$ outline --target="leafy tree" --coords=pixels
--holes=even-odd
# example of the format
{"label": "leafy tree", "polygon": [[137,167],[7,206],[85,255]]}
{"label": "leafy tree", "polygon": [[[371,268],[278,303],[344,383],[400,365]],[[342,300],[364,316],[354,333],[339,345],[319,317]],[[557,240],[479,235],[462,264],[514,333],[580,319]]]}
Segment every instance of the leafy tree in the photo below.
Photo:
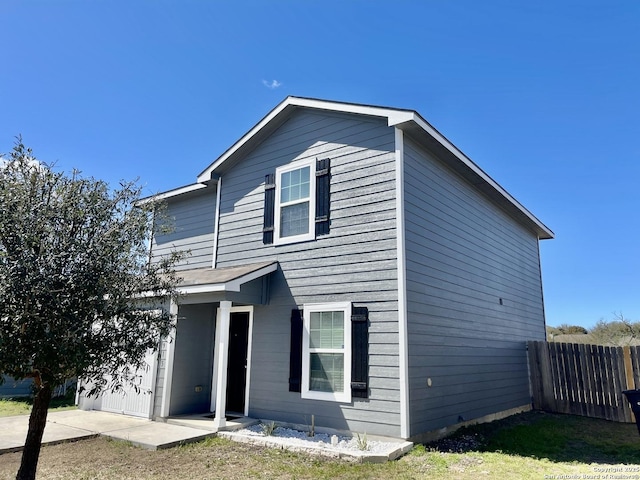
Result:
{"label": "leafy tree", "polygon": [[148,260],[148,241],[154,202],[135,205],[142,190],[133,182],[122,184],[112,191],[105,182],[83,177],[76,171],[69,175],[54,171],[52,166],[38,161],[19,138],[8,158],[0,161],[0,332],[0,373],[19,379],[34,378],[35,396],[18,479],[35,478],[42,438],[53,387],[74,376],[92,381],[93,393],[106,386],[105,376],[109,375],[113,381],[108,387],[116,389],[133,380],[136,369],[144,367],[144,356],[148,349],[157,349],[159,338],[170,333],[173,322],[168,310],[168,300],[176,295],[177,279],[174,266],[180,255],[175,253],[152,265]]}
{"label": "leafy tree", "polygon": [[555,327],[546,326],[547,339],[550,341],[555,337],[561,335],[569,335],[586,334],[588,333],[587,329],[581,326],[564,324],[559,325],[561,326]]}
{"label": "leafy tree", "polygon": [[589,333],[596,343],[606,345],[620,346],[640,344],[640,322],[633,322],[624,317],[622,313],[616,313],[613,320],[609,321],[599,320]]}
{"label": "leafy tree", "polygon": [[564,324],[561,324],[558,328],[562,333],[563,334],[571,335],[580,334],[586,334],[588,333],[587,329],[581,326]]}

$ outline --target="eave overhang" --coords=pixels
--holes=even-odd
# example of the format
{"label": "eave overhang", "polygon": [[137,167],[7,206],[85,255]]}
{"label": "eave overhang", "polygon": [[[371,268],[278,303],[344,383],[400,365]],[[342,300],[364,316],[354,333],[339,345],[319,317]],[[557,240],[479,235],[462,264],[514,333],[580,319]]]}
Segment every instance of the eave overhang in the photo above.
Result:
{"label": "eave overhang", "polygon": [[136,203],[137,206],[146,204],[155,201],[164,200],[198,191],[208,187],[208,183],[195,183],[170,190],[146,197],[139,199]]}
{"label": "eave overhang", "polygon": [[511,214],[520,219],[534,230],[540,239],[553,239],[555,235],[551,230],[468,157],[418,114],[414,111],[414,116],[410,121],[395,125],[413,139],[436,154],[441,161],[462,176],[479,190],[501,206]]}

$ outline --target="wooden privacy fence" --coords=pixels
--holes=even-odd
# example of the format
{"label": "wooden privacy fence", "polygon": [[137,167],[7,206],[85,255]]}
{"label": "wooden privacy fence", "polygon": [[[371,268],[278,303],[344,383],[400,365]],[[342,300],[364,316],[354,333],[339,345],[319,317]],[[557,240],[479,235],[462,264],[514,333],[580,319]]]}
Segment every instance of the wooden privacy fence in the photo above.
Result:
{"label": "wooden privacy fence", "polygon": [[640,388],[640,347],[614,347],[595,345],[531,341],[527,343],[533,404],[533,408],[553,412],[573,414],[622,422],[634,422],[635,418],[626,397],[622,394],[623,390]]}

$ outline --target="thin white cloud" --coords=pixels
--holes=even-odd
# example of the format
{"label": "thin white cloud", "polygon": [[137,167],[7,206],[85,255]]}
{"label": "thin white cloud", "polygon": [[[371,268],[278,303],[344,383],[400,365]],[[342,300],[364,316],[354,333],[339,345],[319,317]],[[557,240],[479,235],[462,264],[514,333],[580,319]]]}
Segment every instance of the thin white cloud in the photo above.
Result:
{"label": "thin white cloud", "polygon": [[275,79],[271,81],[270,82],[266,80],[262,80],[263,85],[268,88],[271,89],[275,89],[281,86],[283,84]]}
{"label": "thin white cloud", "polygon": [[[45,170],[46,166],[37,160],[33,158],[26,157],[24,159],[28,167],[32,167],[36,169]],[[0,154],[0,169],[3,169],[7,167],[11,161],[10,159]]]}

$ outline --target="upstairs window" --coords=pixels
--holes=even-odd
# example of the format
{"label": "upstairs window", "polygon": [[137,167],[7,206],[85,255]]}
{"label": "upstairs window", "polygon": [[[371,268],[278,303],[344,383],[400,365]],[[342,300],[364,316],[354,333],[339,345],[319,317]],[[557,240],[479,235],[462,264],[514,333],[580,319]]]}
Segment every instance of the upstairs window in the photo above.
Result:
{"label": "upstairs window", "polygon": [[315,235],[314,223],[315,201],[315,176],[314,161],[298,162],[276,169],[276,194],[275,217],[275,243],[286,243],[313,239]]}
{"label": "upstairs window", "polygon": [[264,207],[263,244],[284,244],[315,239],[318,236],[330,234],[330,158],[314,160],[312,159],[299,161],[277,168],[275,172],[265,176]]}

